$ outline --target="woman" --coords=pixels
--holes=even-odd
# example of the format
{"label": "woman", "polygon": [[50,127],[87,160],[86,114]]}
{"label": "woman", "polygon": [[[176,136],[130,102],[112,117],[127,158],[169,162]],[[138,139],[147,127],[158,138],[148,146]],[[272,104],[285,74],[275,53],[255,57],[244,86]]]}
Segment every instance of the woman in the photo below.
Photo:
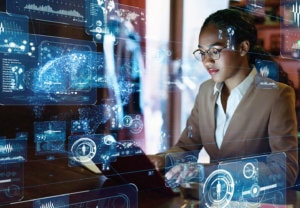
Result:
{"label": "woman", "polygon": [[[257,33],[254,23],[248,15],[237,10],[225,9],[211,14],[205,21],[199,34],[198,47],[193,54],[200,59],[212,78],[201,85],[192,110],[185,127],[176,145],[166,152],[151,158],[158,168],[162,167],[165,154],[175,152],[189,151],[205,149],[210,158],[210,163],[217,163],[221,161],[241,158],[258,155],[282,152],[286,153],[286,162],[279,161],[278,167],[286,170],[287,187],[293,185],[298,174],[298,153],[297,126],[295,108],[295,94],[293,88],[287,85],[264,78],[257,71],[254,65],[261,52],[256,47]],[[167,180],[175,180],[179,185],[184,179],[182,166],[178,165],[166,173]],[[266,176],[273,173],[264,167],[265,173],[261,174],[261,180]]]}

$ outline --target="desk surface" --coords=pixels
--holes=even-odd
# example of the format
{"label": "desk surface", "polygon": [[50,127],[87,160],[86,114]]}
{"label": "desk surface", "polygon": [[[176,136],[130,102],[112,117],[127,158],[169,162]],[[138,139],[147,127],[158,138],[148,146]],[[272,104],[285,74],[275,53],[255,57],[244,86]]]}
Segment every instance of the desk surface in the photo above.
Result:
{"label": "desk surface", "polygon": [[[50,161],[41,159],[25,162],[24,167],[24,196],[22,201],[32,200],[38,198],[46,197],[89,190],[98,189],[102,187],[108,187],[114,185],[107,182],[106,178],[100,175],[97,175],[82,167],[69,167],[68,165],[67,158],[62,157]],[[137,196],[138,202],[138,207],[142,208],[165,207],[180,207],[184,201],[178,196],[167,196],[155,191],[151,191],[139,191]],[[300,193],[293,191],[288,191],[287,198],[287,203],[292,204],[296,207],[300,207]],[[0,207],[16,207],[16,205],[0,205]]]}

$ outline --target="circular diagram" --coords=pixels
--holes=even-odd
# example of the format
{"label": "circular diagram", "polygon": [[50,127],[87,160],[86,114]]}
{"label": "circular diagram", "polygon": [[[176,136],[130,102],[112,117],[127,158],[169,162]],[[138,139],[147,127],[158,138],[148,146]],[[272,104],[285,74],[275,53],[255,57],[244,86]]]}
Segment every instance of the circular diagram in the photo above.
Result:
{"label": "circular diagram", "polygon": [[133,119],[130,127],[130,132],[134,134],[138,134],[142,132],[143,128],[143,123],[140,117],[141,116],[135,116],[137,117]]}
{"label": "circular diagram", "polygon": [[95,142],[91,139],[86,137],[82,138],[81,138],[74,142],[71,148],[72,155],[73,155],[75,160],[82,163],[90,161],[96,154],[96,146]]}
{"label": "circular diagram", "polygon": [[254,177],[256,173],[254,164],[250,162],[249,162],[245,164],[243,168],[243,174],[246,179],[249,179],[253,177],[253,175]]}
{"label": "circular diagram", "polygon": [[127,115],[125,117],[124,115],[123,121],[123,125],[126,127],[130,127],[132,124],[133,120],[131,116]]}
{"label": "circular diagram", "polygon": [[108,146],[113,144],[117,142],[116,141],[115,138],[111,135],[107,135],[102,138],[104,144]]}
{"label": "circular diagram", "polygon": [[204,184],[203,192],[204,198],[204,200],[206,207],[226,207],[231,200],[233,196],[234,192],[234,181],[230,173],[227,171],[223,169],[220,169],[213,171],[207,178]]}

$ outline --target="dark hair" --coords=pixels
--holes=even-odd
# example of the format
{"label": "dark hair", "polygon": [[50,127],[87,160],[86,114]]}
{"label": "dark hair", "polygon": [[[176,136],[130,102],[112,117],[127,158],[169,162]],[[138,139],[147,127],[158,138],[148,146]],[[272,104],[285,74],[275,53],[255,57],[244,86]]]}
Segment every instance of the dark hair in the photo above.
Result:
{"label": "dark hair", "polygon": [[277,81],[293,86],[293,83],[289,79],[287,73],[285,72],[280,64],[276,62],[275,58],[269,53],[264,50],[264,49],[257,45],[257,31],[254,20],[254,17],[243,11],[235,9],[229,8],[231,9],[227,9],[219,10],[213,13],[206,18],[202,26],[200,33],[204,28],[210,24],[214,24],[222,30],[226,30],[230,27],[234,29],[235,31],[235,46],[245,40],[247,40],[250,42],[250,46],[248,54],[249,65],[255,65],[257,60],[266,60],[273,61],[277,63],[279,67],[279,80]]}
{"label": "dark hair", "polygon": [[255,54],[256,45],[257,39],[257,30],[255,26],[253,17],[244,12],[241,11],[236,9],[222,9],[224,10],[219,10],[214,13],[213,13],[207,17],[202,26],[201,31],[209,24],[213,24],[219,27],[220,29],[225,30],[230,27],[234,29],[236,35],[235,36],[235,42],[236,46],[240,43],[245,40],[247,40],[250,42],[249,55],[249,60],[250,64],[254,64],[255,62],[255,58],[250,57],[253,55],[250,54]]}

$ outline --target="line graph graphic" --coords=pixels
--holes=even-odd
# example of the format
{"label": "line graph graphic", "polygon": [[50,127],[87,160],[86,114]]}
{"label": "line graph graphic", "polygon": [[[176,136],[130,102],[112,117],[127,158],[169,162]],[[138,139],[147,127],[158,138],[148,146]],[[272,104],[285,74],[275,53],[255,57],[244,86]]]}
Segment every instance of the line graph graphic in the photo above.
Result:
{"label": "line graph graphic", "polygon": [[7,7],[7,11],[11,13],[26,15],[30,18],[40,20],[52,22],[56,22],[66,24],[82,26],[85,24],[85,1],[83,0],[71,1],[73,0],[39,0],[41,1],[29,0],[26,1],[22,0],[6,0]]}
{"label": "line graph graphic", "polygon": [[45,6],[38,6],[35,4],[29,4],[25,6],[24,9],[26,9],[30,11],[36,11],[48,13],[52,13],[55,14],[68,16],[80,18],[84,18],[78,11],[74,10],[52,10],[54,9],[50,6],[49,5]]}

